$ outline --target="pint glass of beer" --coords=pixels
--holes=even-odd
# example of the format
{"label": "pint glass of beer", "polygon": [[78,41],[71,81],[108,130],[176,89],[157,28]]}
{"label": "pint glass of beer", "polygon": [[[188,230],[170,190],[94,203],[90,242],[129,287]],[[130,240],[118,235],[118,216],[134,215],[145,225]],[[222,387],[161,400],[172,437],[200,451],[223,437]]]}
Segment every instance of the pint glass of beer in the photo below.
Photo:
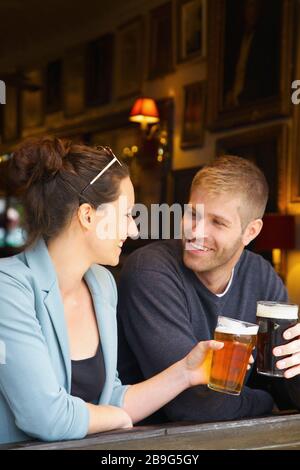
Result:
{"label": "pint glass of beer", "polygon": [[251,353],[256,344],[258,326],[254,324],[225,317],[219,315],[217,326],[215,330],[214,339],[224,343],[224,348],[213,352],[209,381],[208,386],[212,390],[234,395],[239,395],[243,385]]}
{"label": "pint glass of beer", "polygon": [[298,323],[298,306],[293,304],[265,301],[259,301],[257,304],[257,323],[259,326],[257,341],[257,372],[264,375],[276,377],[284,377],[284,370],[278,369],[275,363],[284,357],[275,357],[273,354],[273,348],[278,346],[286,344],[290,341],[284,340],[283,335],[284,331]]}

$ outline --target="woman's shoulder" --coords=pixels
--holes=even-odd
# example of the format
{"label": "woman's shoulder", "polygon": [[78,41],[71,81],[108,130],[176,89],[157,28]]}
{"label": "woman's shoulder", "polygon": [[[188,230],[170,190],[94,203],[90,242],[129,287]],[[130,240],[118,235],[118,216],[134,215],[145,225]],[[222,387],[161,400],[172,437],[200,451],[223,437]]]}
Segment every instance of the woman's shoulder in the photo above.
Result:
{"label": "woman's shoulder", "polygon": [[10,257],[0,259],[0,283],[4,283],[9,281],[13,284],[22,284],[28,287],[31,285],[30,278],[30,269],[25,263],[21,252],[21,254]]}

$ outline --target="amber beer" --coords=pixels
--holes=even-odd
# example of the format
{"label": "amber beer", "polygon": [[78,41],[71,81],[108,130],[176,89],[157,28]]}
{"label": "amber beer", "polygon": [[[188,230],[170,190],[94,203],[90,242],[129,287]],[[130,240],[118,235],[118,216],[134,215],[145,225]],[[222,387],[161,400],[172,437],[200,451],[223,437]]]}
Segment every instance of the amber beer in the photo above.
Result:
{"label": "amber beer", "polygon": [[278,369],[276,366],[276,362],[284,358],[284,356],[280,357],[273,356],[273,351],[274,347],[286,344],[290,341],[284,340],[283,335],[284,331],[298,323],[298,306],[293,304],[264,301],[259,301],[257,304],[257,323],[259,327],[257,342],[257,372],[260,374],[275,377],[284,377],[284,370]]}
{"label": "amber beer", "polygon": [[251,353],[256,344],[258,326],[252,323],[244,322],[221,316],[219,316],[217,326],[215,330],[214,339],[224,343],[224,348],[213,352],[210,374],[208,386],[211,390],[235,395],[239,395],[242,389]]}

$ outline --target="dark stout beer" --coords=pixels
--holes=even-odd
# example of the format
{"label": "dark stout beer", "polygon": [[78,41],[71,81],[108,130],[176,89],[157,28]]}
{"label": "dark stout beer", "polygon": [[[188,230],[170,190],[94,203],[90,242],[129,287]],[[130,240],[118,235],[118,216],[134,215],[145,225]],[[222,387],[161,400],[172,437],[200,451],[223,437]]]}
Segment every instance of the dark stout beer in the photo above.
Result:
{"label": "dark stout beer", "polygon": [[208,387],[213,390],[235,395],[239,395],[242,389],[251,353],[256,343],[256,336],[258,328],[256,325],[231,319],[224,317],[219,317],[217,327],[214,336],[215,340],[223,342],[224,346],[221,350],[213,351],[212,362]]}
{"label": "dark stout beer", "polygon": [[283,345],[289,342],[283,338],[284,331],[298,323],[298,306],[290,304],[273,302],[262,301],[257,303],[257,323],[259,327],[257,342],[257,372],[264,375],[278,377],[284,377],[284,370],[278,369],[276,366],[276,362],[287,356],[277,357],[273,355],[273,349],[277,346]]}

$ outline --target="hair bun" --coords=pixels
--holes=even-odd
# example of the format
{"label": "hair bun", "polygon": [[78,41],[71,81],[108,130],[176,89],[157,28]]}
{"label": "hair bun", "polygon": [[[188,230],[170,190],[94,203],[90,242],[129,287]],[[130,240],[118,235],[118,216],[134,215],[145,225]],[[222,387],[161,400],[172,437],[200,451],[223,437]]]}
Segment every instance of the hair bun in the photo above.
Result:
{"label": "hair bun", "polygon": [[57,138],[45,137],[41,139],[28,140],[18,146],[13,155],[10,168],[10,175],[13,185],[24,189],[28,188],[33,184],[44,181],[47,178],[52,177],[63,168],[63,160],[69,151],[70,144]]}

